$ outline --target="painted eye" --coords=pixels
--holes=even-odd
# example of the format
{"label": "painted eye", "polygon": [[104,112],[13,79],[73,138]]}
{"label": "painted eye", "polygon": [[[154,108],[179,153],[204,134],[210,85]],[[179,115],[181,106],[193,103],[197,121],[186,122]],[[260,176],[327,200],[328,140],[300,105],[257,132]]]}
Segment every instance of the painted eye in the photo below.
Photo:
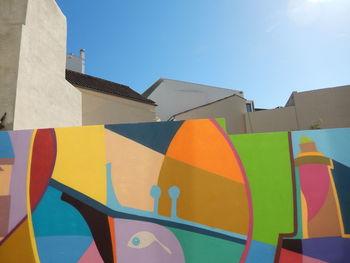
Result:
{"label": "painted eye", "polygon": [[143,248],[147,247],[156,241],[156,237],[152,233],[144,231],[140,231],[142,232],[138,232],[131,237],[128,243],[128,246],[132,248]]}
{"label": "painted eye", "polygon": [[151,245],[152,243],[157,242],[160,246],[163,249],[169,254],[171,254],[172,253],[170,249],[163,244],[157,239],[153,233],[145,231],[140,231],[142,232],[138,232],[132,236],[128,242],[128,246],[132,248],[136,248],[138,249],[145,248]]}

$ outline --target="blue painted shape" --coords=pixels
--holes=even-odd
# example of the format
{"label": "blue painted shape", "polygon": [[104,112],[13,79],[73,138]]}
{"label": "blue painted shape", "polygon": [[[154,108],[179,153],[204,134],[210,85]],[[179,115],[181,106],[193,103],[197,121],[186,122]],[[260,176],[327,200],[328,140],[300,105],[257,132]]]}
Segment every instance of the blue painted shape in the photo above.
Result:
{"label": "blue painted shape", "polygon": [[0,132],[0,158],[14,158],[14,153],[12,148],[12,144],[8,132]]}
{"label": "blue painted shape", "polygon": [[299,145],[301,136],[306,136],[315,142],[317,146],[318,151],[322,153],[326,156],[341,163],[350,167],[350,149],[349,145],[350,139],[350,128],[342,128],[338,129],[331,129],[296,131],[292,131],[292,138],[294,157],[295,159],[300,151]]}
{"label": "blue painted shape", "polygon": [[63,263],[61,262],[70,263],[76,263],[81,257],[85,252],[90,245],[92,241],[92,237],[80,236],[52,236],[48,237],[37,237],[36,240],[37,247],[40,260],[41,263]]}
{"label": "blue painted shape", "polygon": [[328,262],[337,263],[345,263],[349,262],[350,256],[350,238],[332,237],[328,237],[326,238],[315,238],[302,240],[302,246],[304,255]]}
{"label": "blue painted shape", "polygon": [[157,214],[158,214],[159,200],[159,199],[161,195],[161,190],[159,186],[155,185],[154,184],[151,188],[150,194],[154,200],[154,213]]}
{"label": "blue painted shape", "polygon": [[176,216],[177,218],[177,200],[180,194],[180,190],[177,186],[173,186],[169,188],[168,192],[170,197],[172,201],[171,213],[171,217],[175,218]]}
{"label": "blue painted shape", "polygon": [[350,234],[350,190],[349,192],[350,186],[350,167],[344,165],[336,161],[333,161],[334,168],[332,171],[333,176],[336,187],[342,216],[344,227],[345,232],[346,234]]}
{"label": "blue painted shape", "polygon": [[105,128],[121,135],[135,141],[160,153],[165,154],[171,141],[183,122],[184,121],[173,121],[169,122],[148,123],[128,124],[105,125]]}
{"label": "blue painted shape", "polygon": [[107,206],[113,209],[116,209],[120,207],[120,204],[115,193],[112,181],[111,172],[111,163],[107,163],[106,167],[107,181]]}
{"label": "blue painted shape", "polygon": [[79,212],[75,208],[69,204],[61,200],[62,191],[61,192],[50,186],[49,186],[43,197],[34,211],[32,216],[34,231],[36,237],[47,236],[63,236],[67,235],[82,236],[92,236],[88,226],[86,222]]}
{"label": "blue painted shape", "polygon": [[264,263],[269,263],[274,262],[275,253],[276,251],[276,247],[272,245],[257,241],[253,240],[250,247],[247,258],[245,262],[246,263],[257,263],[255,262]]}

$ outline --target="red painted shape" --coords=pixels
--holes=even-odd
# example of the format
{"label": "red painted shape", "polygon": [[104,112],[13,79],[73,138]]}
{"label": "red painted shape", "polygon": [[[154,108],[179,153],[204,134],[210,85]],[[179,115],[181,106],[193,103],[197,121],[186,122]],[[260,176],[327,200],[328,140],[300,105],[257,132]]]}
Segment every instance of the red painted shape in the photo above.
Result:
{"label": "red painted shape", "polygon": [[328,166],[323,164],[306,164],[299,167],[300,180],[301,188],[306,200],[308,213],[308,221],[311,221],[317,214],[324,204],[328,194],[330,185],[330,177],[329,173]]}
{"label": "red painted shape", "polygon": [[303,255],[286,249],[281,249],[279,263],[303,263]]}
{"label": "red painted shape", "polygon": [[45,191],[47,187],[53,171],[56,158],[57,147],[56,142],[56,137],[54,129],[41,129],[36,132],[33,144],[31,161],[30,174],[30,186],[29,184],[30,192],[30,202],[31,210],[33,211],[40,200]]}

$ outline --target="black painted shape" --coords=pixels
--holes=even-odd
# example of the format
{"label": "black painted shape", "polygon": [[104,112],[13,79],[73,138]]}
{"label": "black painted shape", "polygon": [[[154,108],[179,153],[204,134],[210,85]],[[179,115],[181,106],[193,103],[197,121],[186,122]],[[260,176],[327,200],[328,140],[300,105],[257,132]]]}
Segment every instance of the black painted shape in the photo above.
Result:
{"label": "black painted shape", "polygon": [[333,161],[334,168],[332,172],[334,180],[336,186],[339,203],[343,221],[345,234],[350,234],[350,208],[349,210],[350,204],[350,167],[347,166],[341,163],[334,160]]}
{"label": "black painted shape", "polygon": [[299,239],[284,239],[282,245],[283,248],[288,250],[296,252],[302,254],[302,241]]}
{"label": "black painted shape", "polygon": [[112,246],[112,242],[110,234],[110,229],[107,215],[100,212],[88,205],[83,203],[71,196],[65,193],[63,193],[60,199],[68,203],[77,209],[81,214],[83,216],[89,227],[95,242],[98,250],[102,258],[105,263],[114,263],[113,250]]}
{"label": "black painted shape", "polygon": [[242,244],[246,244],[246,240],[235,237],[221,233],[189,225],[182,223],[175,222],[151,217],[147,217],[113,210],[103,205],[91,198],[73,189],[68,187],[53,179],[50,180],[50,185],[56,189],[62,192],[66,193],[70,196],[74,196],[74,198],[98,211],[101,213],[113,218],[120,218],[134,220],[149,222],[154,223],[168,227],[171,227],[197,233],[214,237]]}

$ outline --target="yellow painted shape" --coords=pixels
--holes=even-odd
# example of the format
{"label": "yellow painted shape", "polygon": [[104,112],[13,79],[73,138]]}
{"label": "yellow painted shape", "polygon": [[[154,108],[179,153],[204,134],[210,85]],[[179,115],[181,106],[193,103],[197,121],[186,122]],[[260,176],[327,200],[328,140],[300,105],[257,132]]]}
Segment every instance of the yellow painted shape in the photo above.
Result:
{"label": "yellow painted shape", "polygon": [[7,263],[39,263],[38,259],[36,258],[34,254],[31,240],[28,220],[26,219],[4,242],[0,247],[0,262]]}
{"label": "yellow painted shape", "polygon": [[306,152],[304,153],[300,153],[297,155],[298,157],[309,156],[323,156],[325,155],[319,152]]}
{"label": "yellow painted shape", "polygon": [[57,128],[55,129],[57,141],[57,156],[52,178],[69,187],[78,191],[103,204],[106,204],[106,157],[105,146],[104,127],[100,125],[98,126],[89,126],[66,128]]}
{"label": "yellow painted shape", "polygon": [[244,183],[244,181],[238,161],[231,148],[231,142],[228,142],[218,128],[209,120],[188,120],[183,124],[174,137],[167,151],[166,156],[186,163],[191,165],[240,183]]}
{"label": "yellow painted shape", "polygon": [[154,205],[154,201],[150,194],[151,187],[157,184],[160,170],[165,156],[157,152],[136,142],[122,136],[106,129],[105,131],[106,141],[106,150],[107,162],[111,162],[112,181],[115,193],[121,205],[138,209],[150,211],[153,211]]}
{"label": "yellow painted shape", "polygon": [[309,237],[308,228],[308,218],[307,205],[305,197],[303,193],[301,191],[301,203],[302,221],[302,228],[303,238],[305,239]]}
{"label": "yellow painted shape", "polygon": [[245,185],[228,179],[176,160],[166,157],[161,172],[158,184],[162,191],[162,194],[159,201],[159,214],[165,216],[170,216],[171,208],[171,200],[168,194],[169,187],[176,186],[180,189],[180,194],[177,203],[177,217],[201,224],[228,231],[245,235],[248,233],[249,216],[249,212],[247,196]]}
{"label": "yellow painted shape", "polygon": [[12,164],[8,164],[4,165],[0,165],[0,166],[2,170],[0,170],[0,196],[3,195],[9,195],[10,190],[10,186],[12,171]]}

